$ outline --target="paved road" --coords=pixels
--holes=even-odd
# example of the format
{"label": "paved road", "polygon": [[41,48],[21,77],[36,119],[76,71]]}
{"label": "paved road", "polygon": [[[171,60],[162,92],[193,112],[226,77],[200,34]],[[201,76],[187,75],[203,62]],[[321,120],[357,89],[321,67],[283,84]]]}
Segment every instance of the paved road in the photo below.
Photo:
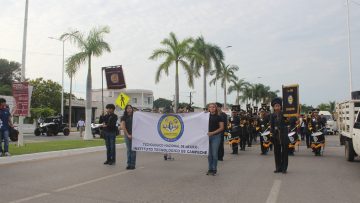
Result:
{"label": "paved road", "polygon": [[30,202],[34,203],[45,202],[91,202],[231,202],[278,202],[282,203],[295,202],[331,202],[360,202],[360,160],[353,163],[345,162],[343,154],[343,147],[338,146],[336,137],[328,137],[328,146],[323,157],[315,157],[306,147],[301,147],[294,157],[290,157],[289,169],[287,174],[273,174],[274,160],[272,153],[267,156],[260,156],[259,146],[255,146],[238,155],[231,155],[228,146],[224,162],[219,163],[219,175],[214,177],[205,175],[207,168],[207,158],[202,156],[175,155],[175,161],[164,161],[160,153],[138,153],[137,169],[133,171],[125,171],[125,149],[117,149],[118,163],[114,166],[103,165],[104,157],[104,152],[97,152],[52,159],[12,164],[0,165],[0,202]]}
{"label": "paved road", "polygon": [[[60,133],[56,136],[45,136],[47,135],[36,136],[33,134],[24,134],[24,142],[28,143],[35,142],[49,141],[60,140],[78,140],[82,139],[79,134],[79,132],[71,132],[69,136],[65,136],[61,133]],[[95,135],[98,137],[99,137],[99,135]]]}

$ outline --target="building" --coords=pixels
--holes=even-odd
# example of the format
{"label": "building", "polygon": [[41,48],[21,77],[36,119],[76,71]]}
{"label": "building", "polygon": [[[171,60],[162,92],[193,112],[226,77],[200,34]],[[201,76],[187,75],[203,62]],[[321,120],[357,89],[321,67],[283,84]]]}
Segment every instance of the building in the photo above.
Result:
{"label": "building", "polygon": [[[124,93],[130,97],[130,99],[129,104],[136,108],[140,109],[141,110],[152,109],[153,107],[154,96],[153,95],[153,91],[149,90],[141,89],[124,89],[118,90],[110,89],[112,90],[104,89],[103,93],[104,97],[104,105],[111,103],[115,104],[115,101],[119,95],[120,93]],[[98,102],[102,102],[102,90],[100,89],[94,89],[92,93],[92,100]],[[117,109],[118,112],[121,109]]]}
{"label": "building", "polygon": [[[122,90],[110,89],[111,90],[105,89],[103,91],[103,101],[105,102],[102,104],[102,89],[92,89],[92,110],[93,114],[92,118],[92,122],[96,122],[102,113],[103,108],[103,104],[106,106],[106,104],[114,104],[116,100],[120,93],[124,93],[130,97],[129,104],[138,109],[143,110],[151,110],[153,107],[154,96],[153,95],[153,91],[149,90],[141,89],[120,89]],[[72,126],[76,126],[77,121],[81,118],[85,118],[85,100],[72,100]],[[64,110],[64,122],[68,122],[68,109],[69,103],[67,99]],[[116,106],[115,113],[120,116],[123,115],[123,110]]]}

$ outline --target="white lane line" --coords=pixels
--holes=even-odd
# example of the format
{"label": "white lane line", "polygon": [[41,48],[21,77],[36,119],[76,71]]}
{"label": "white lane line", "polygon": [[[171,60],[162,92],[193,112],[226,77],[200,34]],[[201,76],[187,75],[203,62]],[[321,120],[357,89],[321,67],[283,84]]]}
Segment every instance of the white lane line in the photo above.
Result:
{"label": "white lane line", "polygon": [[[124,171],[110,175],[98,178],[80,183],[68,186],[51,191],[54,192],[60,192],[75,188],[83,186],[89,184],[101,181],[107,179],[122,175],[132,172],[130,171]],[[12,201],[8,203],[19,203],[24,202],[35,199],[50,195],[52,194],[50,193],[41,193],[39,194],[21,199]],[[140,167],[136,169],[142,169],[145,167]]]}
{"label": "white lane line", "polygon": [[19,203],[24,202],[35,199],[50,195],[50,193],[41,193],[39,194],[25,198],[9,202],[10,203]]}
{"label": "white lane line", "polygon": [[278,196],[280,191],[281,181],[282,180],[275,180],[272,187],[268,197],[266,201],[266,203],[276,203],[277,201]]}
{"label": "white lane line", "polygon": [[[53,192],[59,192],[75,188],[89,184],[101,181],[107,179],[122,175],[130,172],[132,171],[124,171],[114,174],[106,176],[91,180],[76,184],[69,186],[68,186],[54,190]],[[141,169],[145,167],[140,167],[137,169]]]}
{"label": "white lane line", "polygon": [[122,172],[110,175],[95,179],[91,180],[76,184],[69,186],[68,186],[54,190],[54,192],[59,192],[75,188],[85,185],[93,183],[107,179],[111,178],[128,173],[130,172],[128,171],[124,171]]}

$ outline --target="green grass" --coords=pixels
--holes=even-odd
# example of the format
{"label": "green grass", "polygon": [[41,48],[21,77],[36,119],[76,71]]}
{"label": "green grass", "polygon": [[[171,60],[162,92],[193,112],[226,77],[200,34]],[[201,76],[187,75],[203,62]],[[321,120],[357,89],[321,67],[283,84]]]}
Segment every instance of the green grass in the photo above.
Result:
{"label": "green grass", "polygon": [[[102,146],[106,145],[103,139],[96,139],[92,140],[70,140],[50,141],[46,142],[28,143],[21,147],[19,147],[14,144],[9,145],[9,151],[11,155],[18,155],[36,153],[40,152],[57,151],[71,149],[85,148],[90,147]],[[120,137],[115,140],[117,144],[125,142],[123,138]]]}

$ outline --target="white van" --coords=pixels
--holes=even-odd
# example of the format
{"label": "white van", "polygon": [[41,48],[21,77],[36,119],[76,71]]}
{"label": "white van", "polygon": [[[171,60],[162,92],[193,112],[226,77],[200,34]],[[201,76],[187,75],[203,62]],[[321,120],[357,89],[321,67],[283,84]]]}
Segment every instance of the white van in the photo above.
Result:
{"label": "white van", "polygon": [[334,134],[336,134],[338,130],[336,122],[335,122],[333,117],[331,113],[328,111],[320,111],[319,114],[321,117],[325,118],[327,122],[326,123],[326,129],[327,133]]}

